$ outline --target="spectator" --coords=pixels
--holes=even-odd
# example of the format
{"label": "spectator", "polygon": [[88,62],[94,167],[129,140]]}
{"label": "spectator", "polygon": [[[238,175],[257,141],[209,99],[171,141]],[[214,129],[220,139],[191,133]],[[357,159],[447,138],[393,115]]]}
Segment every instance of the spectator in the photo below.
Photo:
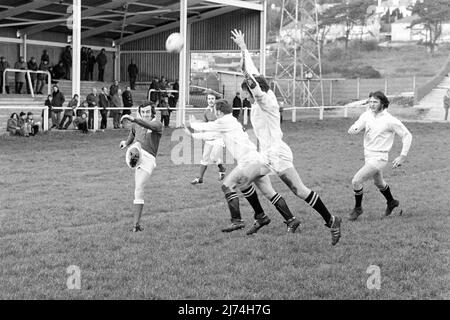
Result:
{"label": "spectator", "polygon": [[51,128],[59,127],[60,122],[63,103],[65,102],[65,98],[62,92],[59,91],[59,87],[56,85],[53,86],[52,101],[52,126]]}
{"label": "spectator", "polygon": [[170,113],[169,111],[170,115],[172,111],[176,109],[176,102],[175,95],[173,93],[169,93],[168,98],[168,102],[170,109]]}
{"label": "spectator", "polygon": [[39,127],[41,123],[40,122],[36,122],[33,118],[33,113],[31,112],[29,112],[27,113],[26,122],[30,129],[30,135],[34,136],[35,135],[39,132]]}
{"label": "spectator", "polygon": [[[45,106],[49,107],[48,108],[48,119],[51,119],[52,117],[52,96],[50,93],[47,97],[47,99],[45,101]],[[42,121],[42,129],[44,129],[44,110],[43,108],[41,116],[43,120]]]}
{"label": "spectator", "polygon": [[128,67],[128,73],[130,81],[130,84],[131,90],[135,90],[135,85],[137,77],[139,71],[137,66],[134,62],[132,58],[131,61],[131,62]]}
{"label": "spectator", "polygon": [[21,128],[19,125],[19,117],[17,113],[12,113],[10,117],[7,122],[7,130],[10,134],[11,135],[23,135],[21,129]]}
{"label": "spectator", "polygon": [[[72,99],[68,104],[65,110],[64,111],[64,115],[62,120],[59,125],[59,129],[61,130],[65,130],[69,127],[73,120],[73,116],[75,115],[75,110],[78,106],[79,98],[78,94],[75,94]],[[68,122],[64,125],[64,124],[67,118]]]}
{"label": "spectator", "polygon": [[69,80],[70,80],[70,71],[72,64],[72,59],[71,48],[70,46],[66,46],[61,56],[61,61],[63,64],[65,72],[65,75],[64,79]]}
{"label": "spectator", "polygon": [[[76,128],[84,133],[88,134],[88,126],[87,115],[85,111],[81,111],[81,114],[74,120],[74,124]],[[86,104],[87,106],[87,101]]]}
{"label": "spectator", "polygon": [[[4,56],[1,56],[0,59],[0,94],[3,93],[3,74],[5,69],[10,68],[10,66],[8,62],[6,60]],[[9,87],[6,82],[5,86],[5,90],[9,95]]]}
{"label": "spectator", "polygon": [[[127,86],[125,91],[123,92],[122,96],[123,106],[126,108],[132,108],[133,106],[133,102],[131,90],[130,86]],[[122,115],[131,114],[131,109],[123,109]]]}
{"label": "spectator", "polygon": [[165,127],[169,127],[170,115],[170,107],[168,101],[168,97],[166,96],[162,98],[162,99],[158,105],[158,108],[161,108],[161,121],[164,125]]}
{"label": "spectator", "polygon": [[155,102],[158,100],[158,95],[157,90],[159,90],[159,79],[156,77],[155,77],[150,85],[149,92],[150,90],[150,101]]}
{"label": "spectator", "polygon": [[445,96],[444,95],[443,102],[445,111],[444,120],[445,121],[447,121],[448,117],[449,110],[450,106],[450,89],[448,89]]}
{"label": "spectator", "polygon": [[87,80],[87,72],[88,58],[87,49],[86,47],[82,47],[81,49],[80,58],[81,63],[80,74],[80,80]]}
{"label": "spectator", "polygon": [[280,124],[282,124],[283,120],[283,118],[284,104],[282,101],[279,106],[280,118]]}
{"label": "spectator", "polygon": [[122,109],[124,105],[122,99],[122,93],[121,89],[117,89],[119,90],[112,96],[111,101],[111,107],[117,109],[115,110],[111,110],[111,115],[113,119],[113,123],[114,129],[120,129],[120,119],[122,115]]}
{"label": "spectator", "polygon": [[[35,58],[33,57],[31,57],[31,58],[27,65],[28,69],[28,70],[37,71],[38,69],[38,65]],[[37,77],[37,73],[30,72],[31,85],[32,85],[33,92],[35,92],[35,88]],[[29,86],[28,81],[26,81],[27,93],[30,94],[31,92],[31,90]]]}
{"label": "spectator", "polygon": [[[26,80],[26,77],[24,72],[16,72],[15,77],[15,93],[17,94],[21,94],[21,92],[23,85]],[[14,68],[17,69],[26,70],[27,68],[27,63],[25,62],[23,57],[21,55],[18,62],[16,62]]]}
{"label": "spectator", "polygon": [[63,62],[61,60],[57,65],[52,68],[52,77],[55,79],[62,79],[66,78],[66,73]]}
{"label": "spectator", "polygon": [[246,107],[247,109],[247,114],[249,119],[250,119],[250,115],[251,105],[250,101],[246,98],[245,97],[243,101],[243,105],[244,111]]}
{"label": "spectator", "polygon": [[[39,73],[37,75],[37,81],[36,88],[37,94],[43,94],[43,92],[42,91],[45,84],[48,84],[48,76],[47,74]],[[50,67],[48,61],[44,60],[45,61],[42,61],[39,67],[39,70],[44,71],[49,71]]]}
{"label": "spectator", "polygon": [[87,69],[87,77],[86,77],[88,81],[93,81],[93,79],[94,67],[96,62],[96,58],[91,48],[88,48],[88,52]]}
{"label": "spectator", "polygon": [[108,112],[107,108],[110,108],[110,102],[108,96],[108,89],[104,86],[101,93],[99,97],[99,103],[101,118],[101,124],[100,128],[103,132],[107,127],[107,118]]}
{"label": "spectator", "polygon": [[21,135],[28,137],[31,131],[31,125],[29,125],[26,121],[27,117],[26,113],[22,112],[21,111],[19,116],[18,123],[19,128],[20,126]]}
{"label": "spectator", "polygon": [[[94,108],[97,106],[99,106],[99,97],[97,93],[97,89],[95,88],[93,88],[91,93],[86,97],[86,100],[88,104],[88,108]],[[89,129],[93,129],[94,125],[94,111],[93,109],[88,111],[88,116],[89,114],[88,121],[88,127]]]}
{"label": "spectator", "polygon": [[107,58],[105,53],[105,49],[102,49],[98,56],[97,54],[96,61],[98,65],[98,81],[104,82],[104,73],[105,67],[107,63]]}
{"label": "spectator", "polygon": [[178,79],[176,79],[172,87],[173,90],[178,91],[174,93],[175,101],[175,105],[178,101],[179,95],[179,86]]}
{"label": "spectator", "polygon": [[44,49],[42,54],[41,57],[41,63],[45,61],[47,61],[48,64],[50,64],[49,56],[46,49]]}
{"label": "spectator", "polygon": [[240,93],[238,92],[236,92],[236,95],[233,100],[233,109],[232,114],[236,119],[240,119],[239,118],[241,112],[242,106],[242,102],[240,98]]}
{"label": "spectator", "polygon": [[110,87],[109,92],[110,98],[111,100],[113,96],[117,93],[119,88],[119,84],[117,80],[115,80],[113,84]]}

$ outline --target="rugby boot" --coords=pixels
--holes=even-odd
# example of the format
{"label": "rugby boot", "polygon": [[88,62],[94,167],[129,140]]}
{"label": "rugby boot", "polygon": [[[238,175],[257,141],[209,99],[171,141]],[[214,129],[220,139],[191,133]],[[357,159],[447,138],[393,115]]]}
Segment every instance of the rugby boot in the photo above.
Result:
{"label": "rugby boot", "polygon": [[342,220],[340,217],[332,216],[331,224],[330,229],[332,237],[331,236],[332,240],[331,243],[333,246],[337,244],[341,236],[341,224]]}
{"label": "rugby boot", "polygon": [[201,184],[203,183],[203,179],[201,178],[195,178],[192,182],[191,180],[191,184],[195,185],[197,184]]}
{"label": "rugby boot", "polygon": [[348,220],[353,221],[357,220],[357,219],[363,212],[363,211],[362,207],[354,207],[351,212],[348,218]]}
{"label": "rugby boot", "polygon": [[144,230],[141,225],[137,224],[135,225],[134,225],[131,231],[133,232],[137,232],[142,231]]}
{"label": "rugby boot", "polygon": [[[386,211],[385,209],[384,217],[386,217],[392,214],[393,210],[398,207],[399,207],[399,201],[395,199],[391,200],[393,201],[387,202]],[[399,215],[402,215],[402,210],[400,210],[399,213]]]}
{"label": "rugby boot", "polygon": [[290,219],[288,219],[290,220],[283,222],[287,224],[287,232],[290,233],[295,233],[297,228],[301,225],[300,221],[294,217]]}
{"label": "rugby boot", "polygon": [[232,219],[231,221],[232,221],[230,225],[226,227],[221,230],[223,232],[231,232],[236,230],[243,229],[245,226],[245,222],[244,224],[243,220],[236,220]]}
{"label": "rugby boot", "polygon": [[269,224],[271,221],[271,220],[266,214],[264,217],[260,219],[256,219],[254,223],[250,229],[245,233],[248,235],[250,235],[258,232],[258,230],[264,226]]}

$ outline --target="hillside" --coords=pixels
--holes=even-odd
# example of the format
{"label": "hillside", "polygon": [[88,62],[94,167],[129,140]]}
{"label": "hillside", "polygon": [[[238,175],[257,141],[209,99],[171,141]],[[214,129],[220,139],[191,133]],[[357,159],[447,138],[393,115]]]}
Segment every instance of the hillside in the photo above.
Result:
{"label": "hillside", "polygon": [[[433,76],[443,64],[450,54],[450,44],[442,44],[434,55],[429,54],[424,46],[413,44],[407,44],[397,47],[382,47],[373,42],[366,42],[361,45],[358,43],[352,43],[346,52],[343,44],[337,43],[325,46],[323,51],[322,58],[322,75],[327,78],[335,77],[352,78],[357,76],[353,71],[356,67],[369,66],[379,72],[381,77],[396,77],[423,76]],[[274,74],[276,52],[267,58],[267,74]],[[368,78],[373,78],[369,74]]]}

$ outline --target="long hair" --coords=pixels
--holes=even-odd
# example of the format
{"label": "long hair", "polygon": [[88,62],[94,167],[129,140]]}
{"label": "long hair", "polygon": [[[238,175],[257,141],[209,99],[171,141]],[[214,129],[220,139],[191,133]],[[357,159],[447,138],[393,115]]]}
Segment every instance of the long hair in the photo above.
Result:
{"label": "long hair", "polygon": [[387,109],[390,103],[390,102],[383,92],[379,91],[374,91],[376,92],[372,92],[369,94],[369,98],[372,97],[376,98],[376,99],[380,100],[380,103],[383,109]]}
{"label": "long hair", "polygon": [[141,109],[145,108],[146,107],[151,106],[151,113],[152,119],[156,116],[156,112],[155,103],[151,101],[147,101],[146,103],[139,105],[137,115],[142,119]]}

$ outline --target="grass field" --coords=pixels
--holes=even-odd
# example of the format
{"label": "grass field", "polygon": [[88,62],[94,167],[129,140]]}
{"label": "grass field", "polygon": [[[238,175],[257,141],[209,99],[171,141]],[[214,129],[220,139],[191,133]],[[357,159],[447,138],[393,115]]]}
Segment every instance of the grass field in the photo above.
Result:
{"label": "grass field", "polygon": [[[84,135],[77,132],[52,132],[31,138],[0,137],[0,299],[450,299],[450,243],[449,239],[450,175],[450,127],[442,123],[406,123],[413,135],[413,144],[406,165],[395,170],[388,168],[385,175],[394,195],[403,205],[404,215],[380,219],[385,206],[383,197],[370,182],[365,185],[364,203],[365,212],[356,223],[344,220],[341,240],[335,248],[330,245],[330,234],[319,215],[297,198],[276,178],[272,178],[275,188],[279,191],[302,222],[301,233],[288,234],[280,216],[268,202],[260,197],[266,211],[272,218],[272,223],[254,236],[247,237],[244,230],[224,235],[219,229],[229,223],[229,213],[217,179],[217,168],[208,168],[205,185],[193,186],[188,183],[198,172],[198,165],[173,165],[170,156],[175,143],[170,140],[172,129],[164,132],[151,185],[148,189],[143,219],[144,232],[136,234],[129,232],[132,223],[133,173],[124,163],[124,152],[117,147],[127,134],[124,130]],[[309,119],[282,125],[286,141],[294,152],[295,164],[307,185],[320,193],[324,201],[334,214],[346,218],[353,205],[351,178],[363,162],[362,135],[354,137],[345,134],[354,119],[326,119],[322,121]],[[73,264],[81,269],[81,290],[69,290],[66,285],[69,275],[65,270]],[[370,290],[366,287],[369,265],[380,266],[382,288]],[[243,199],[240,205],[248,227],[252,224],[251,209]],[[391,153],[391,161],[399,152],[402,144],[397,140]]]}

